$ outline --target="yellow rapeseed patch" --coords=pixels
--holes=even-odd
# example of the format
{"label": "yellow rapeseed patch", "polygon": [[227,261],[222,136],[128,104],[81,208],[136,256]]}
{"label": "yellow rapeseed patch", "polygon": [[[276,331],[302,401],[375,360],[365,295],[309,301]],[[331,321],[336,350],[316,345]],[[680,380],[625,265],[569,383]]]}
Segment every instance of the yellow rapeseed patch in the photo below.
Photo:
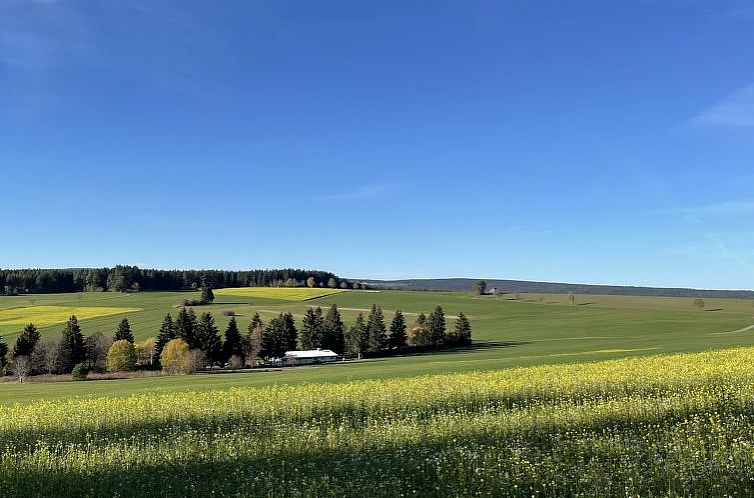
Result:
{"label": "yellow rapeseed patch", "polygon": [[0,310],[0,326],[21,326],[29,323],[33,323],[37,326],[47,326],[66,322],[71,315],[76,315],[79,320],[142,311],[138,308],[112,307],[78,306],[65,306],[42,305],[38,306],[23,307]]}
{"label": "yellow rapeseed patch", "polygon": [[302,301],[344,292],[344,290],[337,289],[309,288],[303,287],[299,288],[277,287],[241,287],[239,288],[225,288],[214,290],[214,294],[220,296],[226,295],[263,298],[287,300],[292,301]]}

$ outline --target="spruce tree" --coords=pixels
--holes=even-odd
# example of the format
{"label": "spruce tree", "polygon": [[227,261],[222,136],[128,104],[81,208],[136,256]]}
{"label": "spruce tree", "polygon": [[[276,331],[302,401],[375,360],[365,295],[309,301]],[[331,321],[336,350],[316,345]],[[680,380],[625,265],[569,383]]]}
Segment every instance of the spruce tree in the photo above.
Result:
{"label": "spruce tree", "polygon": [[176,328],[170,313],[168,313],[164,318],[157,337],[154,350],[154,363],[159,369],[160,365],[159,360],[162,352],[166,344],[171,340],[177,338]]}
{"label": "spruce tree", "polygon": [[344,353],[345,327],[336,304],[333,304],[328,310],[323,320],[322,329],[322,339],[321,348],[328,349],[338,353]]}
{"label": "spruce tree", "polygon": [[196,349],[200,347],[197,337],[197,318],[195,312],[190,308],[183,307],[178,314],[175,323],[175,327],[177,338],[183,339],[188,345],[190,349]]}
{"label": "spruce tree", "polygon": [[407,329],[404,314],[399,310],[397,310],[391,322],[389,333],[389,348],[401,349],[407,346],[407,335],[406,331]]}
{"label": "spruce tree", "polygon": [[282,313],[277,317],[272,318],[264,329],[261,342],[260,356],[267,359],[278,358],[282,357],[286,351],[291,350],[288,346],[286,321]]}
{"label": "spruce tree", "polygon": [[84,338],[77,320],[76,316],[72,315],[69,319],[62,333],[60,344],[60,368],[63,373],[70,373],[75,365],[86,360],[86,350]]}
{"label": "spruce tree", "polygon": [[7,356],[9,348],[7,344],[2,336],[0,336],[0,375],[4,375],[6,371],[8,361]]}
{"label": "spruce tree", "polygon": [[468,318],[461,311],[458,315],[455,326],[455,334],[458,339],[459,343],[465,345],[469,345],[472,343],[471,336],[471,326]]}
{"label": "spruce tree", "polygon": [[363,353],[367,352],[369,343],[369,330],[365,322],[363,314],[359,313],[355,323],[348,331],[345,338],[345,349],[348,355],[361,357]]}
{"label": "spruce tree", "polygon": [[211,287],[206,284],[202,286],[201,293],[201,297],[200,299],[203,304],[208,304],[213,302],[215,297]]}
{"label": "spruce tree", "polygon": [[247,329],[248,335],[250,335],[255,330],[259,327],[264,327],[264,324],[260,317],[259,313],[257,312],[256,311],[251,320],[251,322]]}
{"label": "spruce tree", "polygon": [[22,356],[30,356],[33,349],[40,338],[39,330],[31,323],[28,323],[24,328],[20,335],[19,335],[13,348],[13,356],[14,358]]}
{"label": "spruce tree", "polygon": [[210,312],[206,312],[201,315],[196,330],[196,336],[198,347],[204,354],[208,362],[213,365],[221,360],[222,350],[222,342],[214,320]]}
{"label": "spruce tree", "polygon": [[225,331],[224,336],[223,351],[225,361],[229,360],[233,356],[237,356],[242,359],[244,358],[245,354],[242,337],[237,324],[235,317],[231,317],[230,321]]}
{"label": "spruce tree", "polygon": [[132,344],[134,344],[134,337],[130,327],[130,324],[127,318],[124,317],[119,324],[113,339],[113,343],[119,340],[126,340]]}
{"label": "spruce tree", "polygon": [[298,336],[298,347],[302,350],[312,350],[322,346],[323,326],[322,310],[320,307],[314,308],[310,307],[306,311],[303,318],[301,330]]}
{"label": "spruce tree", "polygon": [[427,323],[427,319],[426,315],[422,312],[417,316],[416,325],[419,326],[425,326]]}
{"label": "spruce tree", "polygon": [[295,321],[293,316],[290,312],[282,314],[283,334],[283,338],[286,350],[289,351],[296,350],[297,344],[297,330],[295,326]]}
{"label": "spruce tree", "polygon": [[444,312],[441,306],[438,305],[430,315],[427,321],[427,326],[429,333],[429,338],[432,344],[437,345],[442,345],[445,335],[446,325]]}
{"label": "spruce tree", "polygon": [[383,312],[379,306],[373,305],[367,321],[368,335],[368,341],[367,352],[377,352],[385,348],[387,341],[386,329]]}

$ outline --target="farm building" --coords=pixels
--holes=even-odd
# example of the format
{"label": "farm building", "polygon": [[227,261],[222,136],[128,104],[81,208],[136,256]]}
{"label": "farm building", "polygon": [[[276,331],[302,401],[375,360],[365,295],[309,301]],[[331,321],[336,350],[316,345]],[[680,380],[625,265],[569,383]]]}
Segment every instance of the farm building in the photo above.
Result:
{"label": "farm building", "polygon": [[284,356],[276,361],[282,366],[314,364],[333,362],[338,359],[338,355],[333,351],[326,349],[318,349],[314,350],[294,351],[287,351]]}

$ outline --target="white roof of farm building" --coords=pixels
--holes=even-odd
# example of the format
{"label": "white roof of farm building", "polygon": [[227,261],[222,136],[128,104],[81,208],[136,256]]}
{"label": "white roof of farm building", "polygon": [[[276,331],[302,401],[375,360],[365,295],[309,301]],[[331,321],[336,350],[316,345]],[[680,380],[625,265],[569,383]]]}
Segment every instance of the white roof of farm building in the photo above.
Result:
{"label": "white roof of farm building", "polygon": [[285,357],[310,358],[335,357],[339,356],[331,350],[325,349],[318,349],[316,350],[290,351],[285,351]]}

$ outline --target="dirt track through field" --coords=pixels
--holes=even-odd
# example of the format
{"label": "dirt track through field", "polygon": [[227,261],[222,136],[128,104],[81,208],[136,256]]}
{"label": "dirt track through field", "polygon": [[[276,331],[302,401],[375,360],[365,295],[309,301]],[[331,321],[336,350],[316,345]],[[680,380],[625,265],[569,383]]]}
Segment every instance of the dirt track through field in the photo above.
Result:
{"label": "dirt track through field", "polygon": [[753,324],[738,330],[725,332],[711,333],[706,335],[726,335],[740,333],[748,331],[754,329],[754,324]]}

